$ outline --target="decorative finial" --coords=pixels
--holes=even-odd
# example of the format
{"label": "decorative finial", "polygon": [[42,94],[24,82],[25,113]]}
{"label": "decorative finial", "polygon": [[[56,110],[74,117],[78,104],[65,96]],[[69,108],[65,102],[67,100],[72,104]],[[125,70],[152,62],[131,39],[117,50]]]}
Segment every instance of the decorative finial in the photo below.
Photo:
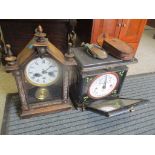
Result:
{"label": "decorative finial", "polygon": [[13,56],[13,54],[11,50],[11,45],[10,44],[6,44],[7,56]]}
{"label": "decorative finial", "polygon": [[36,40],[38,42],[45,42],[46,33],[43,33],[43,29],[41,25],[39,25],[35,30],[36,34],[35,32]]}
{"label": "decorative finial", "polygon": [[39,25],[37,29],[39,33],[42,33],[43,31],[43,29],[41,25]]}
{"label": "decorative finial", "polygon": [[75,31],[72,30],[68,35],[68,42],[71,43],[72,43],[72,47],[75,47],[76,46],[77,38],[77,33],[76,35]]}
{"label": "decorative finial", "polygon": [[14,65],[16,62],[16,56],[14,56],[11,50],[11,45],[10,44],[6,44],[6,54],[5,61],[6,61],[8,65]]}
{"label": "decorative finial", "polygon": [[72,50],[73,45],[70,41],[68,44],[68,51],[69,52],[65,53],[65,57],[66,57],[68,61],[72,61],[72,59],[74,56],[74,54]]}

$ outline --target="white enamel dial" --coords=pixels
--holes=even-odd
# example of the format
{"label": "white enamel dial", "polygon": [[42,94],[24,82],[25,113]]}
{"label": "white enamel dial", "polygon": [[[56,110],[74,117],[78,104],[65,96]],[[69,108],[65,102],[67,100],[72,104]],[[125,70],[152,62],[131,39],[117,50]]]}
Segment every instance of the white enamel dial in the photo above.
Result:
{"label": "white enamel dial", "polygon": [[55,82],[57,79],[59,75],[59,69],[58,65],[56,61],[48,57],[43,57],[45,58],[36,58],[30,61],[27,65],[25,70],[25,74],[26,78],[28,81],[30,83],[37,86],[47,86]]}
{"label": "white enamel dial", "polygon": [[93,81],[90,86],[88,91],[88,95],[92,98],[97,99],[102,98],[109,95],[116,87],[119,81],[118,75],[116,73],[108,72],[100,76],[97,76]]}

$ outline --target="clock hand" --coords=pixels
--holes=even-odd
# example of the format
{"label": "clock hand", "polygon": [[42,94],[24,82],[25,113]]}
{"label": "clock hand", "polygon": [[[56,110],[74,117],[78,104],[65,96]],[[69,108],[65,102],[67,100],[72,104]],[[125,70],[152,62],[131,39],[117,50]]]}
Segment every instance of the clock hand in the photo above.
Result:
{"label": "clock hand", "polygon": [[42,71],[43,74],[46,74],[48,70],[52,67],[55,67],[52,65],[50,66],[45,70]]}
{"label": "clock hand", "polygon": [[45,71],[46,71],[52,67],[55,67],[52,65],[48,67]]}

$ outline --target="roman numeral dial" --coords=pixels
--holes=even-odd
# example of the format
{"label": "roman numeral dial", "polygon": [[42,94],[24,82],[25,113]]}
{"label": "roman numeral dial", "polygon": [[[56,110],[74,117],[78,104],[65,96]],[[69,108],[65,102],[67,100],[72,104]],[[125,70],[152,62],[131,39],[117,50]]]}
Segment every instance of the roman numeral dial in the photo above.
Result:
{"label": "roman numeral dial", "polygon": [[25,74],[26,78],[28,81],[30,83],[37,86],[47,86],[52,84],[58,79],[59,73],[59,67],[56,61],[51,58],[47,57],[43,58],[37,58],[30,61],[27,65],[25,70]]}

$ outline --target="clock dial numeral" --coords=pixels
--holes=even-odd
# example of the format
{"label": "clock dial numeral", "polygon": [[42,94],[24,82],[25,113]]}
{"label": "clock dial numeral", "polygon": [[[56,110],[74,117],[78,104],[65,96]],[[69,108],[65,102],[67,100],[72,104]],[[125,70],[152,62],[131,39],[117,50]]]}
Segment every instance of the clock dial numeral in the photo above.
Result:
{"label": "clock dial numeral", "polygon": [[54,72],[48,72],[48,75],[51,77],[55,77],[55,76]]}
{"label": "clock dial numeral", "polygon": [[44,58],[42,61],[42,62],[44,65],[46,61],[45,60]]}
{"label": "clock dial numeral", "polygon": [[36,60],[35,65],[39,65],[37,61]]}

